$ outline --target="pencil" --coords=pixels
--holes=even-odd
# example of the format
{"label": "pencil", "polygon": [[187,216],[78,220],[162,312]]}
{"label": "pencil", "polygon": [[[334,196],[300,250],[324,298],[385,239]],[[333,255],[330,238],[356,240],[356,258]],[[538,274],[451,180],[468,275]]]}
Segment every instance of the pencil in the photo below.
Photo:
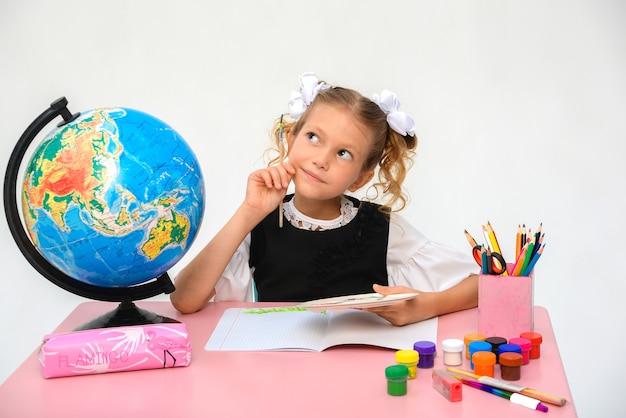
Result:
{"label": "pencil", "polygon": [[[283,129],[283,115],[281,115],[279,126],[279,162],[281,165],[284,161],[284,152]],[[278,216],[278,220],[279,228],[283,228],[283,204],[282,199],[279,205]]]}
{"label": "pencil", "polygon": [[540,247],[535,253],[528,265],[524,270],[522,275],[524,276],[528,276],[532,271],[539,258],[541,257],[545,244],[544,244],[540,246]]}
{"label": "pencil", "polygon": [[542,224],[541,222],[535,234],[534,235],[535,246],[534,249],[532,256],[534,257],[539,248],[539,241],[541,240],[542,232]]}
{"label": "pencil", "polygon": [[520,252],[520,254],[516,261],[516,262],[512,271],[512,276],[519,276],[521,272],[522,266],[523,266],[526,253],[529,244],[525,244],[527,245],[524,245]]}
{"label": "pencil", "polygon": [[519,257],[521,250],[522,246],[521,233],[521,227],[518,223],[518,225],[515,244],[515,259],[517,260]]}
{"label": "pencil", "polygon": [[496,379],[491,377],[478,375],[465,370],[452,367],[448,367],[446,370],[459,380],[464,376],[477,380],[481,383],[497,388],[508,390],[515,392],[520,393],[543,402],[552,404],[558,406],[562,406],[566,404],[567,400],[561,397],[549,394],[533,389],[517,385],[513,383]]}
{"label": "pencil", "polygon": [[534,241],[530,241],[527,246],[527,248],[524,257],[523,263],[520,270],[520,276],[523,276],[526,271],[526,269],[528,266],[533,256],[534,249],[535,243],[534,245]]}
{"label": "pencil", "polygon": [[[504,256],[500,248],[495,231],[491,225],[489,221],[487,223],[487,228],[489,232],[490,237],[492,240],[492,244],[495,252],[499,253],[503,258],[504,260]],[[501,275],[508,276],[506,261],[505,262],[503,267],[504,271]]]}
{"label": "pencil", "polygon": [[467,230],[464,230],[464,233],[468,242],[472,248],[472,249],[477,246],[478,246],[477,242],[475,240]]}
{"label": "pencil", "polygon": [[493,267],[492,263],[493,261],[492,252],[488,247],[486,252],[487,256],[486,258],[487,262],[487,273],[491,275],[492,273],[493,275]]}
{"label": "pencil", "polygon": [[491,238],[487,229],[484,225],[482,225],[482,229],[485,240],[485,246],[489,249],[493,248],[494,247],[490,246],[491,242]]}
{"label": "pencil", "polygon": [[486,246],[481,246],[481,251],[482,269],[482,273],[485,274],[489,274],[488,260],[487,255],[487,251],[485,247]]}
{"label": "pencil", "polygon": [[513,403],[515,403],[525,407],[543,412],[548,412],[548,407],[542,404],[537,400],[529,397],[520,393],[507,391],[507,390],[500,389],[481,383],[478,381],[461,378],[461,382],[464,384],[506,399]]}

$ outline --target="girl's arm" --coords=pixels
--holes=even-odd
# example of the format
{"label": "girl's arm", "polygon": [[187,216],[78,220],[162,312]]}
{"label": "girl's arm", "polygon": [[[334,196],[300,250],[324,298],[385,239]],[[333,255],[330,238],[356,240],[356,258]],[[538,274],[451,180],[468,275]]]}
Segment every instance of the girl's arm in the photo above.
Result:
{"label": "girl's arm", "polygon": [[293,167],[288,164],[255,171],[249,176],[245,200],[226,224],[216,235],[184,269],[180,271],[175,281],[176,290],[170,294],[170,300],[174,307],[182,313],[192,313],[202,309],[215,293],[215,286],[239,246],[244,239],[261,220],[276,208],[285,195],[287,187],[294,171]]}
{"label": "girl's arm", "polygon": [[449,289],[438,292],[426,292],[401,286],[390,286],[373,285],[374,291],[383,295],[398,293],[419,292],[418,296],[410,300],[397,302],[392,305],[376,308],[366,309],[375,313],[397,326],[405,325],[417,322],[441,315],[475,307],[478,305],[478,275],[472,274],[465,279]]}

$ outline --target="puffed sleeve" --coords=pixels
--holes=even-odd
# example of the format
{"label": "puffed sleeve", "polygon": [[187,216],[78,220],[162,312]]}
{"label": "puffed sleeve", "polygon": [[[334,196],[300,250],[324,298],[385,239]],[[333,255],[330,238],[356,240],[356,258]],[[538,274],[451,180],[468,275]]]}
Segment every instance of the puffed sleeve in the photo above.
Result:
{"label": "puffed sleeve", "polygon": [[254,289],[252,276],[253,272],[249,266],[251,235],[249,234],[240,245],[227,266],[223,274],[218,281],[215,287],[216,294],[214,300],[217,301],[244,301],[249,302],[254,301]]}
{"label": "puffed sleeve", "polygon": [[390,286],[404,286],[419,290],[430,292],[445,290],[452,287],[473,273],[479,273],[479,268],[473,259],[469,250],[464,252],[430,240],[399,215],[394,213],[391,217],[389,235],[387,261],[388,276]]}

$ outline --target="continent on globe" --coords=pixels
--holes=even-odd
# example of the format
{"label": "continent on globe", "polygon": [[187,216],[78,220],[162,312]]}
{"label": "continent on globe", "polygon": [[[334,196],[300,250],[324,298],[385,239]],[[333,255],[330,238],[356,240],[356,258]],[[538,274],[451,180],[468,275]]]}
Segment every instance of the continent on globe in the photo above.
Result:
{"label": "continent on globe", "polygon": [[193,152],[179,134],[159,119],[139,111],[125,108],[104,108],[85,112],[78,118],[48,134],[36,149],[25,170],[22,197],[23,218],[33,245],[54,266],[75,279],[98,286],[111,287],[126,287],[146,282],[166,272],[186,253],[197,234],[204,210],[204,185],[200,167]]}

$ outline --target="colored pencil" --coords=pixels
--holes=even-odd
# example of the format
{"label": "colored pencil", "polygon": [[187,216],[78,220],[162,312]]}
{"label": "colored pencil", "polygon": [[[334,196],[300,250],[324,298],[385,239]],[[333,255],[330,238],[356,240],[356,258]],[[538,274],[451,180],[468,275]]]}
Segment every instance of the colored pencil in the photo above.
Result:
{"label": "colored pencil", "polygon": [[478,246],[477,242],[475,240],[467,230],[464,230],[464,233],[468,242],[472,248],[472,249],[477,246]]}
{"label": "colored pencil", "polygon": [[519,257],[521,250],[522,246],[521,233],[521,227],[518,223],[517,234],[516,232],[515,251],[515,259],[517,260]]}
{"label": "colored pencil", "polygon": [[482,269],[482,273],[485,274],[489,274],[489,269],[488,265],[487,252],[485,246],[481,246],[481,251]]}
{"label": "colored pencil", "polygon": [[530,262],[532,258],[534,250],[534,245],[535,247],[534,241],[530,241],[527,246],[522,266],[521,265],[520,274],[518,275],[522,276],[525,274],[521,274],[526,271],[526,269]]}
{"label": "colored pencil", "polygon": [[524,245],[520,252],[520,254],[516,261],[516,262],[512,271],[512,275],[515,276],[519,276],[523,265],[527,249],[528,249],[528,244]]}
{"label": "colored pencil", "polygon": [[[495,252],[499,253],[503,258],[504,260],[504,256],[499,245],[495,231],[491,225],[489,221],[487,223],[487,228],[492,239],[492,244]],[[507,266],[506,265],[506,260],[504,267],[503,265],[504,271],[502,274],[504,276],[508,276]]]}
{"label": "colored pencil", "polygon": [[541,222],[537,230],[534,235],[534,244],[535,244],[531,258],[532,257],[534,257],[539,248],[539,243],[542,233],[542,224]]}
{"label": "colored pencil", "polygon": [[528,408],[544,412],[548,412],[548,407],[542,404],[537,400],[516,392],[512,392],[492,387],[484,384],[477,381],[461,378],[461,382],[464,384],[506,399],[512,402]]}
{"label": "colored pencil", "polygon": [[567,400],[561,397],[541,392],[537,390],[514,384],[515,383],[500,380],[486,376],[478,375],[465,370],[452,367],[448,367],[446,370],[459,380],[464,376],[475,379],[481,383],[494,387],[519,393],[546,403],[549,403],[558,406],[562,406],[566,404]]}
{"label": "colored pencil", "polygon": [[485,239],[485,245],[488,249],[492,249],[493,247],[491,244],[491,238],[487,229],[483,224],[482,229],[483,235]]}
{"label": "colored pencil", "polygon": [[528,265],[524,270],[522,276],[528,276],[532,271],[536,263],[541,256],[543,252],[545,245],[546,244],[544,244],[540,246],[540,247],[535,253],[535,254],[531,260]]}

